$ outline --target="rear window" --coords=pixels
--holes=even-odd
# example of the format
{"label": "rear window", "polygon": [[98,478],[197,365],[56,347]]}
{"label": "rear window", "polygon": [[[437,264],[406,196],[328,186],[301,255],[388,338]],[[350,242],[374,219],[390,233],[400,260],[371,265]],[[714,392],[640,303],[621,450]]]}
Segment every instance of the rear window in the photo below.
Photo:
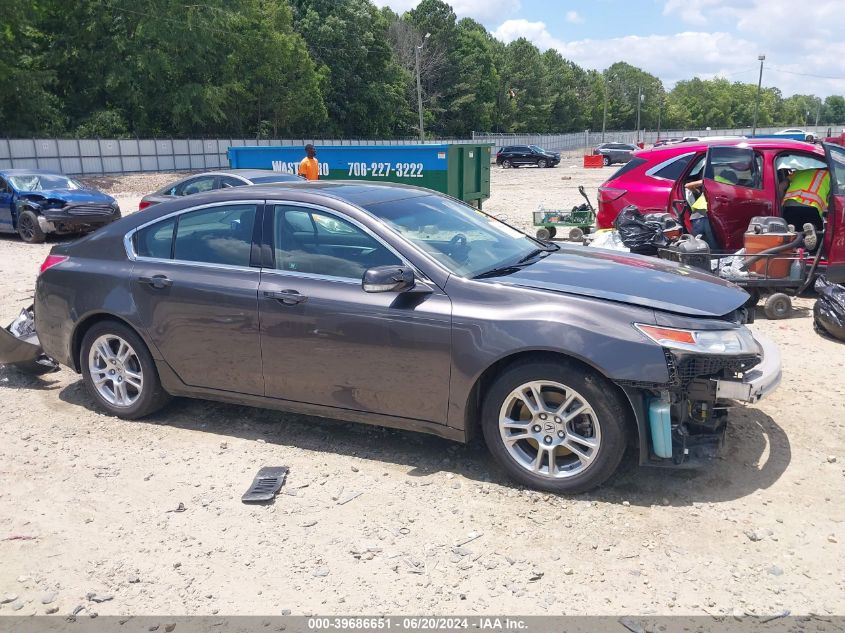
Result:
{"label": "rear window", "polygon": [[304,180],[298,176],[290,174],[278,174],[278,175],[255,177],[250,179],[253,184],[288,182],[296,182],[302,180]]}
{"label": "rear window", "polygon": [[608,180],[613,180],[620,177],[625,174],[632,170],[637,168],[648,162],[645,159],[634,157],[617,170]]}
{"label": "rear window", "polygon": [[673,181],[677,180],[683,173],[694,156],[694,154],[681,155],[673,161],[665,165],[651,174],[653,176]]}

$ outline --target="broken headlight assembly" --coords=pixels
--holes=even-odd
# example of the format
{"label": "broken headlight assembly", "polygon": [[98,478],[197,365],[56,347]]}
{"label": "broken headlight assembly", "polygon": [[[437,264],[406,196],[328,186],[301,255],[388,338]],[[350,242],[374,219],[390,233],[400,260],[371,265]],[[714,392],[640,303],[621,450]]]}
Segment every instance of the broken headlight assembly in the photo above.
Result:
{"label": "broken headlight assembly", "polygon": [[635,323],[634,326],[649,339],[665,348],[681,352],[714,355],[760,355],[761,349],[749,330],[744,326],[728,329],[708,330],[686,329],[674,328]]}

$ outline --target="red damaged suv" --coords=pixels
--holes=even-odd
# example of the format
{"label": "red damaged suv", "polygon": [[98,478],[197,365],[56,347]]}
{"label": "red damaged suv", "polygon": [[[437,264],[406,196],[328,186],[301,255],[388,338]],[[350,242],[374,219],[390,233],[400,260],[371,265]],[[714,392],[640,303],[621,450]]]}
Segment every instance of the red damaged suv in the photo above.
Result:
{"label": "red damaged suv", "polygon": [[620,169],[598,189],[598,228],[611,228],[620,210],[629,205],[635,205],[643,213],[670,213],[678,217],[685,204],[685,183],[701,180],[703,175],[719,167],[730,169],[737,177],[737,182],[725,184],[704,178],[711,223],[716,238],[722,248],[735,250],[742,247],[742,235],[747,229],[750,219],[755,216],[779,216],[783,215],[777,190],[790,169],[829,168],[830,161],[823,147],[800,141],[770,139],[739,139],[684,143],[636,152],[632,160]]}

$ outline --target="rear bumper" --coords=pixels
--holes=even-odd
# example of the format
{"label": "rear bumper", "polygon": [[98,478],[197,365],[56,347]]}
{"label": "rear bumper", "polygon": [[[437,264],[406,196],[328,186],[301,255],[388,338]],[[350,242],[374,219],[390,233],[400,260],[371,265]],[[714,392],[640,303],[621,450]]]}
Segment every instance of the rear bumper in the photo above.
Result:
{"label": "rear bumper", "polygon": [[716,381],[716,397],[720,400],[734,400],[747,403],[755,403],[768,396],[780,385],[782,378],[782,370],[780,353],[776,344],[767,337],[756,332],[754,336],[762,350],[762,360],[757,366],[746,372],[742,381],[721,379]]}
{"label": "rear bumper", "polygon": [[[58,364],[45,355],[36,334],[28,331],[21,336],[16,335],[13,331],[14,323],[9,327],[0,329],[0,365],[5,365],[13,367],[27,373],[44,373],[58,369]],[[31,319],[31,309],[27,309],[15,323],[25,317]]]}

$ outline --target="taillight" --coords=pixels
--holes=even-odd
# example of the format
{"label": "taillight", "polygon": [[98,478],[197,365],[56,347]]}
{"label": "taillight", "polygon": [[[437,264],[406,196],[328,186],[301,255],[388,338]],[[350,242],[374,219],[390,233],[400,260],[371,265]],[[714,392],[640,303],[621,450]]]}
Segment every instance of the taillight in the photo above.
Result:
{"label": "taillight", "polygon": [[68,260],[70,258],[67,256],[53,255],[48,255],[40,267],[39,275],[44,273],[47,270]]}
{"label": "taillight", "polygon": [[151,206],[152,202],[150,201],[144,200],[139,201],[139,205],[138,209],[139,211]]}
{"label": "taillight", "polygon": [[599,187],[598,192],[598,197],[600,202],[610,202],[616,200],[626,194],[627,190],[608,187]]}

